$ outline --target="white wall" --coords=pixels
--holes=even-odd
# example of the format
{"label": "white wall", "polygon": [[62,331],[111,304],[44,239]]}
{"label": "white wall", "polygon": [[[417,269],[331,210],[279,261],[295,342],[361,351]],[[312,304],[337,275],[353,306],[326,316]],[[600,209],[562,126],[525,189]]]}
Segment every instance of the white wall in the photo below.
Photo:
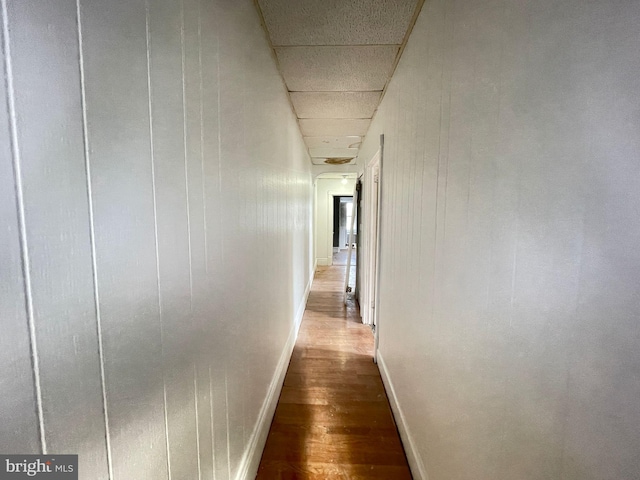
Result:
{"label": "white wall", "polygon": [[628,480],[640,478],[640,257],[640,111],[639,2],[628,0],[604,2],[564,1],[435,0],[426,2],[392,82],[365,141],[359,163],[367,162],[378,148],[378,134],[384,133],[380,331],[381,366],[392,392],[416,478],[435,480],[527,479]]}
{"label": "white wall", "polygon": [[332,244],[332,223],[333,197],[329,194],[348,195],[353,195],[355,184],[355,179],[347,179],[347,184],[342,184],[342,179],[326,178],[317,178],[315,191],[316,197],[315,244],[316,258],[317,265],[325,266],[331,264],[333,256]]}
{"label": "white wall", "polygon": [[3,92],[0,113],[0,327],[0,450],[4,453],[78,453],[82,478],[123,480],[173,478],[250,478],[257,466],[280,380],[291,349],[312,271],[311,240],[312,189],[310,163],[253,3],[216,0],[95,0],[3,1]]}

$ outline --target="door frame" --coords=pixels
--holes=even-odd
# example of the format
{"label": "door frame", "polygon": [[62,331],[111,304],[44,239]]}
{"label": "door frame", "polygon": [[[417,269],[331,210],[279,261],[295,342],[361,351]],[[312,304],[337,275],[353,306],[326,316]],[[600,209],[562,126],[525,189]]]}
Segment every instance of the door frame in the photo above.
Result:
{"label": "door frame", "polygon": [[[367,244],[363,262],[366,270],[365,279],[368,283],[365,287],[366,302],[365,307],[369,309],[367,320],[374,330],[374,362],[377,363],[379,345],[380,327],[380,286],[382,258],[382,215],[384,206],[382,201],[383,185],[384,139],[384,134],[380,134],[379,149],[367,164],[364,171],[365,185],[369,186],[366,193],[364,207],[367,217],[366,235],[365,240]],[[374,173],[377,167],[377,183]],[[371,202],[375,196],[375,203]]]}
{"label": "door frame", "polygon": [[328,266],[333,266],[333,220],[334,210],[333,205],[334,201],[334,197],[352,197],[353,199],[353,194],[346,193],[342,192],[332,191],[327,191],[327,219],[328,251],[328,256],[327,260]]}
{"label": "door frame", "polygon": [[363,272],[363,300],[361,304],[363,323],[375,326],[377,325],[375,312],[377,292],[377,281],[379,260],[378,256],[379,234],[379,217],[380,163],[381,153],[379,149],[365,167],[364,178],[364,191],[363,208],[364,212],[363,225],[364,230],[363,255],[362,261],[364,265]]}

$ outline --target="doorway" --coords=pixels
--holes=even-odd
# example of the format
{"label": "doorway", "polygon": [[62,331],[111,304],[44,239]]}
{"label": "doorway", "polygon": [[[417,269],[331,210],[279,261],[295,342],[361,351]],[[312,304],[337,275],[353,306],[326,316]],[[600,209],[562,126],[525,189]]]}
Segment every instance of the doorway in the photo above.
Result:
{"label": "doorway", "polygon": [[[343,196],[333,196],[333,244],[332,253],[333,257],[332,262],[333,265],[346,265],[353,213],[353,196]],[[355,242],[355,235],[357,234],[354,230],[354,244]]]}
{"label": "doorway", "polygon": [[314,223],[315,251],[316,262],[317,266],[332,266],[332,262],[334,243],[334,234],[336,231],[339,236],[339,227],[334,229],[334,197],[352,197],[354,193],[356,179],[355,174],[324,173],[318,176],[315,183],[316,202]]}
{"label": "doorway", "polygon": [[378,279],[379,255],[379,222],[380,214],[379,210],[380,198],[380,151],[371,160],[365,170],[363,182],[363,194],[364,198],[363,207],[363,230],[362,275],[363,285],[360,294],[361,313],[363,318],[363,323],[371,325],[375,330],[377,322],[376,310]]}

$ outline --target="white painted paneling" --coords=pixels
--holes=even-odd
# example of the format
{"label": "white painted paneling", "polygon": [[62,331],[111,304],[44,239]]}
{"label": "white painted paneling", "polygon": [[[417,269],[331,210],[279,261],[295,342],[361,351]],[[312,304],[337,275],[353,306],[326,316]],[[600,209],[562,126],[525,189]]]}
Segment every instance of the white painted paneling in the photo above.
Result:
{"label": "white painted paneling", "polygon": [[369,119],[300,119],[299,122],[302,133],[306,136],[365,136],[371,122]]}
{"label": "white painted paneling", "polygon": [[12,133],[9,109],[10,96],[7,86],[8,76],[5,68],[7,47],[4,40],[9,32],[3,29],[2,47],[3,61],[0,70],[3,79],[0,106],[0,246],[0,327],[2,331],[0,338],[0,361],[4,367],[0,370],[0,387],[2,407],[0,411],[0,450],[4,452],[21,453],[39,453],[41,450],[34,378],[32,367],[29,328],[26,304],[25,280],[23,275],[18,212],[19,201],[16,197],[16,187],[13,163],[16,159],[11,144]]}
{"label": "white painted paneling", "polygon": [[[3,329],[1,356],[3,361],[0,444],[5,452],[26,453],[41,450],[22,260],[29,258],[35,339],[41,338],[33,355],[39,359],[45,439],[57,453],[80,453],[83,475],[95,479],[251,478],[255,473],[304,304],[312,268],[310,160],[252,3],[203,0],[111,2],[80,1],[79,32],[75,2],[57,0],[46,4],[31,1],[10,3],[7,34],[15,43],[14,55],[2,62],[14,65],[16,94],[10,98],[7,84],[2,99],[15,99],[19,155],[11,154],[8,107],[0,112],[1,153],[3,269],[0,286]],[[21,253],[18,205],[25,210],[25,256]],[[13,159],[20,168],[24,196],[15,195]],[[105,411],[100,359],[104,368]],[[83,87],[86,94],[86,119],[83,115]],[[97,290],[92,280],[95,261]],[[106,471],[109,456],[113,473]]]}
{"label": "white painted paneling", "polygon": [[[202,43],[201,28],[202,13],[200,0],[183,0],[183,40],[184,44],[183,69],[185,120],[185,144],[188,204],[188,213],[190,253],[192,332],[207,332],[210,310],[207,271],[207,230],[205,216],[205,187],[203,144],[204,134],[202,121],[203,111]],[[211,393],[208,354],[208,339],[206,335],[192,338],[193,350],[192,354],[197,422],[198,444],[198,465],[201,478],[210,478],[213,474],[212,429],[211,405],[209,398]]]}
{"label": "white painted paneling", "polygon": [[[129,478],[149,479],[167,476],[161,333],[159,309],[153,183],[148,95],[146,21],[144,0],[103,2],[96,0],[87,0],[80,3],[86,97],[87,135],[91,173],[91,196],[93,201],[99,312],[104,349],[105,388],[114,480]],[[149,473],[148,464],[154,465],[154,474]]]}
{"label": "white painted paneling", "polygon": [[415,0],[353,0],[343,1],[299,0],[295,2],[284,0],[258,0],[273,44],[277,46],[288,45],[328,45],[401,44],[408,28],[417,3]]}
{"label": "white painted paneling", "polygon": [[86,172],[84,158],[83,125],[78,62],[78,37],[76,27],[76,2],[67,0],[43,3],[30,1],[13,3],[8,8],[16,110],[18,114],[17,129],[24,200],[25,224],[28,246],[34,324],[42,399],[45,443],[47,452],[78,454],[81,470],[95,472],[95,478],[107,478],[108,474],[105,446],[105,433],[95,306]]}
{"label": "white painted paneling", "polygon": [[201,66],[203,103],[202,113],[205,207],[207,274],[208,290],[208,323],[205,330],[208,336],[203,345],[208,356],[210,394],[210,402],[213,430],[213,445],[215,478],[227,478],[229,470],[226,375],[228,350],[233,347],[227,341],[227,327],[224,314],[222,289],[224,285],[223,254],[223,235],[221,183],[220,144],[219,78],[220,56],[220,4],[213,2],[201,1]]}
{"label": "white painted paneling", "polygon": [[379,45],[377,46],[364,46],[280,47],[275,49],[285,83],[290,91],[382,91],[391,73],[399,47],[394,45]]}
{"label": "white painted paneling", "polygon": [[640,340],[638,336],[640,258],[635,247],[640,241],[640,226],[636,213],[640,204],[640,122],[640,81],[637,76],[640,8],[634,1],[587,5],[583,2],[450,2],[440,0],[426,3],[359,156],[364,163],[377,152],[379,134],[384,132],[380,314],[380,348],[401,429],[415,478],[482,479],[508,478],[597,480],[640,477],[639,448]]}
{"label": "white painted paneling", "polygon": [[158,277],[163,346],[162,350],[167,437],[171,478],[198,478],[198,459],[194,377],[195,367],[193,352],[183,347],[195,343],[191,307],[191,278],[188,209],[185,156],[182,54],[182,20],[181,3],[168,0],[153,2],[149,10],[149,62],[151,111],[153,142],[154,193],[156,205],[156,220],[158,251]]}
{"label": "white painted paneling", "polygon": [[291,99],[298,118],[351,118],[355,119],[362,118],[371,118],[380,100],[381,92],[291,92]]}
{"label": "white painted paneling", "polygon": [[[242,33],[232,21],[235,9],[228,6],[220,10],[220,61],[227,63],[229,67],[220,73],[219,85],[220,137],[220,175],[223,180],[220,186],[223,203],[222,215],[223,273],[225,280],[222,290],[226,341],[232,345],[240,344],[248,339],[240,339],[247,326],[248,306],[246,300],[235,308],[229,300],[235,297],[246,299],[248,294],[243,273],[250,269],[250,261],[247,249],[247,240],[240,226],[247,226],[246,216],[249,199],[246,195],[247,167],[250,158],[244,156],[243,139],[244,126],[243,110],[246,97],[238,103],[232,92],[245,90],[246,80],[244,74],[248,53],[248,39],[242,41]],[[226,393],[228,400],[226,415],[228,420],[227,440],[230,478],[235,478],[241,463],[245,436],[244,412],[247,363],[245,348],[227,348],[225,378]],[[234,45],[238,45],[238,50],[233,49]]]}

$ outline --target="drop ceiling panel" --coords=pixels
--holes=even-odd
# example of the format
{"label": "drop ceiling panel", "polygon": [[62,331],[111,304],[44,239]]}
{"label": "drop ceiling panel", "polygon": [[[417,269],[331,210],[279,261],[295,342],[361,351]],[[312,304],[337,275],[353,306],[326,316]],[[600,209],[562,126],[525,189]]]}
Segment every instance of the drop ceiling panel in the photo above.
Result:
{"label": "drop ceiling panel", "polygon": [[347,46],[337,47],[333,46],[313,47],[280,47],[275,49],[276,53],[286,85],[290,91],[381,91],[392,73],[394,62],[399,50],[397,45],[381,45],[379,46]]}
{"label": "drop ceiling panel", "polygon": [[353,157],[357,156],[358,152],[357,148],[321,148],[310,148],[309,151],[310,156],[316,158],[346,158]]}
{"label": "drop ceiling panel", "polygon": [[305,136],[364,136],[368,129],[371,120],[367,119],[300,119],[299,122],[302,133]]}
{"label": "drop ceiling panel", "polygon": [[342,45],[401,44],[417,4],[416,0],[259,0],[259,2],[272,43],[276,46],[295,45]]}
{"label": "drop ceiling panel", "polygon": [[291,99],[298,118],[371,118],[380,101],[381,92],[291,92]]}
{"label": "drop ceiling panel", "polygon": [[363,138],[359,136],[319,136],[317,137],[304,137],[304,140],[308,148],[322,147],[343,148],[358,148]]}
{"label": "drop ceiling panel", "polygon": [[412,21],[417,15],[425,0],[256,0],[255,4],[274,51],[304,138],[315,165],[327,163],[340,164],[353,163],[386,86],[392,74],[402,46],[412,26]]}

